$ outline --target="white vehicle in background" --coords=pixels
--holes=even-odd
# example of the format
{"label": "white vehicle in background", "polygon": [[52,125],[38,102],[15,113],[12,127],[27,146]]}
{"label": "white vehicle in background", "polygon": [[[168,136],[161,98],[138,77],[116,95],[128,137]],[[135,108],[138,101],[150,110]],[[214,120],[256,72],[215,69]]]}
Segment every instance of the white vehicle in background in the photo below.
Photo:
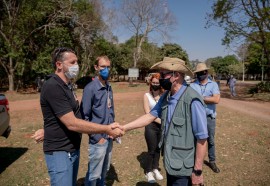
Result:
{"label": "white vehicle in background", "polygon": [[2,136],[6,138],[8,138],[9,135],[11,131],[10,122],[9,108],[9,104],[8,100],[5,95],[0,93],[0,136]]}

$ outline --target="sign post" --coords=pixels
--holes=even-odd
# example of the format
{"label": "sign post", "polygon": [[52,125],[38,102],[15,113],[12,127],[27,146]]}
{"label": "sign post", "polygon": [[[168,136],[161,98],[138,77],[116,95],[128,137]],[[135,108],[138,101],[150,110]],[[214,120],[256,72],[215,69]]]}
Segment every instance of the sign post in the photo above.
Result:
{"label": "sign post", "polygon": [[133,80],[132,82],[133,78],[138,78],[139,76],[139,69],[137,68],[129,68],[128,70],[129,84],[132,85],[133,84]]}

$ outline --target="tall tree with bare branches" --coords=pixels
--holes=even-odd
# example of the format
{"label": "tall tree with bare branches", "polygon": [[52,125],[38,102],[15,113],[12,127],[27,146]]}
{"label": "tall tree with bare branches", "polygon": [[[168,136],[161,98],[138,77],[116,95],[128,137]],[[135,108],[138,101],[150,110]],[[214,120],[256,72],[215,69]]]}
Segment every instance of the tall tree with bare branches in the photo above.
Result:
{"label": "tall tree with bare branches", "polygon": [[139,60],[140,60],[142,52],[142,44],[148,39],[149,41],[149,33],[155,34],[159,34],[165,38],[168,36],[168,31],[176,22],[174,17],[170,11],[169,12],[167,6],[166,1],[158,0],[123,0],[119,12],[121,12],[122,23],[135,37],[136,48],[134,50],[133,55],[134,67],[136,67]]}

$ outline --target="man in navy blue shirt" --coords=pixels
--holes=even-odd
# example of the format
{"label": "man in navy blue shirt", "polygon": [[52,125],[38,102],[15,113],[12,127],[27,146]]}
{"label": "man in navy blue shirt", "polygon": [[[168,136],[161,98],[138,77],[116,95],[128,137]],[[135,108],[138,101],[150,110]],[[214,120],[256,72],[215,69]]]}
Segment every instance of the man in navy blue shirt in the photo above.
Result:
{"label": "man in navy blue shirt", "polygon": [[216,82],[213,81],[208,78],[209,74],[208,73],[208,69],[205,63],[198,63],[194,72],[196,74],[197,78],[195,82],[191,84],[191,87],[195,89],[201,96],[202,94],[205,103],[207,107],[206,108],[207,121],[208,133],[209,136],[208,141],[208,148],[209,166],[215,173],[219,173],[220,171],[216,164],[215,142],[214,139],[215,135],[216,121],[216,104],[218,104],[220,99],[220,93],[219,88]]}
{"label": "man in navy blue shirt", "polygon": [[[96,59],[95,68],[97,75],[94,80],[87,85],[84,89],[82,98],[81,109],[83,117],[86,121],[89,121],[99,123],[103,125],[107,125],[114,122],[115,115],[114,113],[114,109],[113,94],[112,89],[108,81],[109,75],[110,66],[111,62],[107,56],[101,56]],[[89,134],[89,157],[88,170],[86,174],[85,181],[85,186],[104,186],[107,172],[109,169],[111,157],[113,143],[109,135],[104,133],[102,134]]]}
{"label": "man in navy blue shirt", "polygon": [[[155,106],[150,112],[129,123],[124,126],[125,131],[143,127],[154,121],[157,117],[161,118],[162,124],[162,137],[159,145],[164,153],[164,163],[167,174],[167,186],[179,185],[186,186],[193,184],[203,184],[203,179],[202,170],[203,162],[206,151],[207,141],[208,135],[205,109],[199,94],[187,85],[184,79],[185,75],[193,76],[193,75],[189,68],[178,59],[176,58],[164,58],[164,60],[156,64],[151,68],[159,69],[161,74],[160,84],[166,91]],[[190,142],[189,145],[182,145],[186,140]],[[182,139],[183,135],[186,138]],[[188,98],[187,100],[183,98]]]}

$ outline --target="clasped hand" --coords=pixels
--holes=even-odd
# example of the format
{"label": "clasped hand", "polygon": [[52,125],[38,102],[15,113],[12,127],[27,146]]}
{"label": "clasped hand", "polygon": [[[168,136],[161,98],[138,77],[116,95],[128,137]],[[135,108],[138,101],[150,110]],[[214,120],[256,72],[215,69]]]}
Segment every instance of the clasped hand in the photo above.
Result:
{"label": "clasped hand", "polygon": [[125,133],[123,126],[122,126],[117,122],[115,122],[111,124],[110,123],[109,128],[107,133],[111,138],[115,138],[123,136]]}

